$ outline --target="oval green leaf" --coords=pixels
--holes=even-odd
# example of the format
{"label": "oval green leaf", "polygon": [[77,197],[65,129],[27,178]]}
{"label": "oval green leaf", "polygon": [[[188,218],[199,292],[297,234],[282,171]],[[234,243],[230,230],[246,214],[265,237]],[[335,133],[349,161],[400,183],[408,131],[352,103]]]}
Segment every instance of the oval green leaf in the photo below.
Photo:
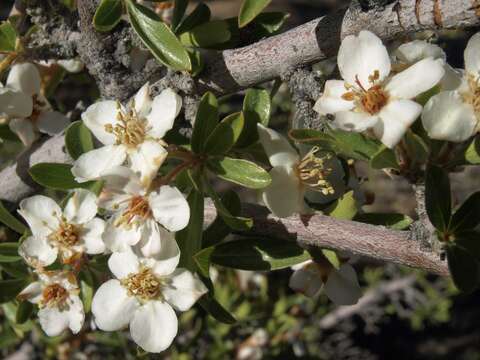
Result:
{"label": "oval green leaf", "polygon": [[217,125],[219,120],[218,117],[218,102],[215,96],[211,92],[206,92],[200,101],[196,116],[191,139],[191,146],[194,153],[201,153],[205,147],[205,140],[213,131]]}
{"label": "oval green leaf", "polygon": [[253,20],[270,4],[271,0],[244,0],[241,7],[240,12],[238,19],[238,24],[240,28],[245,26]]}
{"label": "oval green leaf", "polygon": [[69,154],[73,159],[77,159],[79,157],[84,153],[90,151],[94,149],[94,145],[92,135],[89,129],[84,125],[82,121],[76,121],[70,125],[67,129],[65,133],[65,142],[66,148]]}
{"label": "oval green leaf", "polygon": [[94,28],[98,31],[103,32],[107,32],[111,30],[120,22],[123,10],[122,1],[120,0],[102,0],[97,8],[93,18],[93,22]]}
{"label": "oval green leaf", "polygon": [[219,155],[226,154],[236,143],[242,133],[244,125],[244,117],[242,111],[228,116],[219,123],[208,137],[205,144],[205,153],[209,155]]}
{"label": "oval green leaf", "polygon": [[29,173],[33,180],[40,185],[46,188],[65,191],[77,188],[94,189],[98,182],[92,181],[81,183],[76,182],[71,172],[72,166],[67,164],[53,163],[40,163],[33,166],[29,169]]}
{"label": "oval green leaf", "polygon": [[7,210],[4,206],[2,202],[0,200],[0,222],[14,231],[20,234],[24,234],[27,229],[27,227]]}
{"label": "oval green leaf", "polygon": [[209,159],[207,162],[207,168],[219,177],[223,179],[248,188],[255,189],[260,189],[264,188],[270,184],[271,180],[269,173],[259,166],[249,161],[242,159],[236,159],[228,157],[215,157]]}

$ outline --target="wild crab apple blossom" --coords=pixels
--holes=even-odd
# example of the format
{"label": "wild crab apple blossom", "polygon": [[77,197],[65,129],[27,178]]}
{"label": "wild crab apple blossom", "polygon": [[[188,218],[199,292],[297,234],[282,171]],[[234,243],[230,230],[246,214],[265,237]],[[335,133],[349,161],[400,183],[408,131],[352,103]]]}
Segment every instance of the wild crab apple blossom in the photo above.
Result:
{"label": "wild crab apple blossom", "polygon": [[129,325],[132,338],[145,351],[157,353],[163,351],[169,347],[177,333],[178,327],[178,321],[174,309],[186,312],[207,290],[203,283],[194,275],[186,269],[176,268],[178,261],[160,261],[150,258],[142,258],[129,251],[119,253],[113,253],[108,262],[108,266],[116,278],[108,281],[99,287],[94,296],[92,303],[92,312],[95,318],[95,322],[100,329],[107,331],[114,331],[122,329]]}
{"label": "wild crab apple blossom", "polygon": [[90,254],[101,254],[106,250],[102,238],[106,223],[102,219],[95,217],[97,213],[97,196],[86,189],[76,189],[72,194],[63,210],[53,199],[42,195],[36,195],[25,199],[21,201],[18,212],[25,219],[29,226],[32,234],[23,241],[19,248],[20,255],[31,265],[35,267],[43,267],[52,264],[59,254],[63,263],[73,263],[85,253]]}
{"label": "wild crab apple blossom", "polygon": [[28,63],[14,64],[10,69],[5,86],[0,83],[0,120],[7,121],[11,131],[17,135],[24,145],[28,147],[35,141],[38,136],[38,132],[53,135],[57,134],[64,130],[70,123],[66,116],[57,111],[53,111],[51,106],[48,101],[41,93],[41,79],[39,71],[34,64]]}
{"label": "wild crab apple blossom", "polygon": [[347,131],[363,132],[371,129],[377,138],[389,148],[394,147],[402,138],[406,131],[422,112],[422,106],[411,99],[435,86],[444,75],[443,61],[439,59],[435,60],[430,57],[419,61],[400,72],[391,76],[391,61],[387,50],[378,37],[369,31],[362,31],[356,36],[348,36],[342,41],[337,59],[339,70],[343,80],[328,80],[325,84],[323,95],[317,101],[314,108],[321,115],[335,115],[334,126]]}
{"label": "wild crab apple blossom", "polygon": [[431,97],[425,106],[422,115],[422,123],[428,134],[433,139],[460,142],[464,141],[475,134],[479,129],[480,111],[480,32],[471,37],[464,52],[465,68],[460,86],[456,89],[452,91],[445,91]]}
{"label": "wild crab apple blossom", "polygon": [[38,274],[38,280],[28,285],[17,297],[20,300],[27,300],[32,303],[37,304],[39,308],[38,315],[41,327],[48,336],[58,336],[65,330],[69,328],[75,334],[79,332],[83,326],[85,315],[82,301],[79,296],[80,291],[75,277],[71,272],[55,271],[40,271]]}
{"label": "wild crab apple blossom", "polygon": [[93,134],[104,146],[81,155],[75,162],[72,171],[77,181],[82,182],[99,178],[107,171],[126,162],[135,171],[140,173],[141,180],[148,183],[155,175],[167,155],[162,138],[172,127],[182,105],[182,98],[171,89],[165,89],[152,100],[149,93],[149,84],[147,83],[140,89],[127,107],[122,106],[119,102],[111,100],[101,101],[90,106],[82,115],[83,123],[90,129]]}

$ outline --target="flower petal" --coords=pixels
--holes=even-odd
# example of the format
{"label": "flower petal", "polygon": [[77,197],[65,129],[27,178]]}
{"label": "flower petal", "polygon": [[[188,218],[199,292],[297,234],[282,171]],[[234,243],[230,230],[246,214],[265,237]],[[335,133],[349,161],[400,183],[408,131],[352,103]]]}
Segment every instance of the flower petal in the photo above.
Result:
{"label": "flower petal", "polygon": [[445,73],[443,60],[435,60],[432,58],[427,58],[416,63],[405,70],[397,74],[386,84],[385,89],[390,96],[402,99],[412,99],[435,86],[441,80]]}
{"label": "flower petal", "polygon": [[171,306],[164,302],[160,301],[149,301],[139,308],[135,313],[130,325],[130,329],[131,335],[136,344],[140,346],[144,350],[153,353],[158,353],[167,349],[173,341],[178,331],[178,321],[175,313]]}
{"label": "flower petal", "polygon": [[367,113],[361,112],[346,111],[342,111],[335,114],[335,119],[333,125],[337,128],[347,131],[360,132],[367,130],[372,127],[378,122],[378,116],[373,116]]}
{"label": "flower petal", "polygon": [[31,283],[25,288],[17,295],[17,299],[23,300],[27,300],[32,303],[36,304],[43,298],[42,291],[43,290],[42,285],[40,281],[36,281]]}
{"label": "flower petal", "polygon": [[400,45],[395,52],[397,59],[404,63],[411,64],[415,63],[419,61],[427,58],[440,59],[446,61],[446,55],[442,48],[435,44],[429,43],[423,40],[416,40]]}
{"label": "flower petal", "polygon": [[184,196],[176,187],[166,186],[161,186],[158,190],[158,192],[152,192],[149,196],[148,201],[154,217],[160,224],[170,231],[177,231],[181,230],[187,226],[190,218],[190,208]]}
{"label": "flower petal", "polygon": [[124,146],[118,145],[108,145],[103,147],[90,151],[81,155],[75,162],[71,170],[72,173],[75,177],[76,181],[81,182],[98,179],[106,172],[113,168],[123,164],[126,158],[126,150]]}
{"label": "flower petal", "polygon": [[322,95],[315,104],[314,109],[317,112],[322,115],[330,114],[334,114],[340,111],[347,111],[353,109],[355,105],[353,101],[348,101],[343,99],[341,96],[348,92],[345,87],[345,82],[340,80],[328,80],[325,84],[324,91]]}
{"label": "flower petal", "polygon": [[165,300],[177,310],[182,311],[186,311],[190,309],[199,298],[209,291],[208,290],[200,279],[189,271],[182,268],[177,268],[169,277],[169,281],[161,290]]}
{"label": "flower petal", "polygon": [[19,247],[19,253],[22,258],[30,265],[35,267],[40,266],[44,267],[50,265],[55,262],[58,254],[58,249],[50,246],[45,237],[41,237],[29,236],[23,241]]}
{"label": "flower petal", "polygon": [[408,128],[409,128],[422,112],[422,106],[415,102],[408,100],[396,100],[398,101],[393,101],[386,105],[379,113],[380,120],[374,128],[374,133],[383,144],[392,149],[401,140]]}
{"label": "flower petal", "polygon": [[106,225],[104,220],[97,218],[95,218],[83,224],[82,230],[80,236],[83,243],[85,247],[85,252],[88,254],[101,254],[105,252],[106,247],[103,241],[102,236]]}
{"label": "flower petal", "polygon": [[10,130],[17,135],[19,139],[20,139],[24,146],[29,147],[34,143],[38,136],[37,132],[36,132],[32,122],[28,119],[19,118],[15,118],[10,120],[9,125]]}
{"label": "flower petal", "polygon": [[374,75],[375,71],[379,72],[379,80],[380,82],[389,75],[391,68],[391,63],[387,50],[380,39],[374,34],[368,31],[362,31],[356,36],[351,35],[344,38],[341,44],[338,55],[338,66],[343,79],[351,85],[355,85],[358,78],[363,87],[368,88],[370,83],[369,76]]}
{"label": "flower petal", "polygon": [[11,67],[6,83],[8,87],[21,91],[31,96],[35,95],[40,93],[41,81],[40,74],[36,66],[30,63],[24,63],[22,64],[16,64]]}
{"label": "flower petal", "polygon": [[111,145],[115,143],[116,139],[115,135],[106,131],[105,126],[110,125],[115,126],[118,122],[117,116],[118,112],[118,102],[111,100],[104,101],[101,101],[91,105],[83,112],[81,116],[84,123],[91,131],[96,138],[105,145]]}
{"label": "flower petal", "polygon": [[63,213],[67,221],[67,222],[75,224],[82,224],[87,222],[93,219],[97,212],[97,198],[95,194],[88,190],[84,189],[76,189],[68,200]]}
{"label": "flower petal", "polygon": [[56,230],[59,225],[59,219],[62,214],[62,210],[54,200],[48,197],[41,195],[36,195],[25,199],[20,202],[18,213],[26,220],[31,230],[33,235],[45,236]]}
{"label": "flower petal", "polygon": [[449,91],[458,89],[461,86],[462,80],[464,76],[464,71],[462,70],[452,68],[449,64],[444,64],[445,74],[440,82],[441,90],[444,91]]}
{"label": "flower petal", "polygon": [[270,164],[274,167],[277,166],[292,166],[300,160],[297,150],[292,147],[286,138],[277,132],[258,123],[257,127],[260,141],[269,159]]}
{"label": "flower petal", "polygon": [[105,230],[102,236],[105,245],[110,251],[115,252],[123,252],[129,250],[131,246],[135,245],[140,240],[142,232],[142,226],[133,226],[130,228],[125,227],[120,225],[118,226],[115,225],[116,215],[107,221]]}
{"label": "flower petal", "polygon": [[135,110],[140,118],[145,118],[149,113],[152,107],[152,100],[150,96],[149,85],[148,81],[147,83],[142,86],[138,91],[135,96],[134,99]]}
{"label": "flower petal", "polygon": [[265,204],[275,216],[283,218],[284,217],[288,217],[299,211],[302,207],[303,199],[303,193],[300,189],[300,183],[293,170],[282,166],[276,166],[269,172],[272,179],[271,184],[262,191],[262,198]]}
{"label": "flower petal", "polygon": [[6,87],[4,88],[0,87],[0,114],[4,115],[8,117],[19,117],[23,118],[31,116],[33,109],[33,101],[31,96],[20,91],[12,89]]}
{"label": "flower petal", "polygon": [[73,334],[77,334],[81,329],[83,325],[85,319],[85,315],[82,301],[80,299],[78,296],[74,295],[75,296],[70,296],[69,301],[69,308],[67,312],[68,316],[69,327]]}
{"label": "flower petal", "polygon": [[70,121],[66,116],[59,112],[55,111],[47,111],[41,113],[36,122],[37,127],[40,132],[47,134],[51,136],[61,133],[64,130],[70,125]]}
{"label": "flower petal", "polygon": [[120,283],[117,279],[112,279],[101,285],[95,294],[92,301],[92,313],[93,313],[96,325],[102,330],[107,331],[116,331],[125,328],[130,322],[140,305],[138,301],[135,297],[128,296],[127,291]]}
{"label": "flower petal", "polygon": [[332,271],[329,276],[324,288],[325,292],[329,299],[337,305],[352,305],[357,303],[362,294],[360,286],[359,286],[356,273],[352,266],[348,264],[343,264],[338,271]]}
{"label": "flower petal", "polygon": [[139,267],[140,265],[139,260],[135,254],[131,251],[125,251],[123,252],[116,252],[111,255],[108,261],[108,266],[111,271],[118,279],[122,279],[128,277],[128,275],[136,273],[139,271]]}
{"label": "flower petal", "polygon": [[43,307],[38,312],[38,316],[40,324],[45,333],[49,336],[57,336],[61,334],[65,330],[69,327],[70,320],[68,311],[61,311],[56,307]]}
{"label": "flower petal", "polygon": [[473,135],[477,123],[477,119],[472,106],[468,104],[464,103],[459,93],[455,91],[449,91],[447,92],[442,92],[429,99],[422,113],[422,123],[430,138],[439,140],[443,140],[455,142],[460,142],[464,141]]}
{"label": "flower petal", "polygon": [[182,98],[170,88],[167,88],[154,98],[152,105],[152,109],[150,113],[146,118],[150,127],[148,134],[153,137],[159,139],[163,138],[166,133],[173,127],[174,121],[180,111],[182,104]]}
{"label": "flower petal", "polygon": [[158,142],[150,140],[146,140],[133,151],[129,152],[129,159],[132,170],[139,173],[142,184],[149,184],[153,178],[157,175],[158,170],[166,158],[168,153]]}
{"label": "flower petal", "polygon": [[471,37],[464,52],[465,66],[465,70],[470,74],[478,78],[480,75],[480,33],[477,33]]}
{"label": "flower petal", "polygon": [[115,202],[115,196],[132,195],[143,195],[144,189],[137,175],[130,168],[123,166],[118,166],[104,172],[102,175],[102,179],[105,183],[101,194],[107,193],[112,196],[108,196],[107,199],[100,199],[102,204],[101,207],[105,207],[103,203],[107,200],[111,202]]}
{"label": "flower petal", "polygon": [[300,268],[295,270],[291,276],[289,280],[289,287],[293,290],[302,293],[306,296],[311,297],[315,296],[318,292],[322,289],[323,285],[320,272],[319,272],[316,264],[310,261]]}

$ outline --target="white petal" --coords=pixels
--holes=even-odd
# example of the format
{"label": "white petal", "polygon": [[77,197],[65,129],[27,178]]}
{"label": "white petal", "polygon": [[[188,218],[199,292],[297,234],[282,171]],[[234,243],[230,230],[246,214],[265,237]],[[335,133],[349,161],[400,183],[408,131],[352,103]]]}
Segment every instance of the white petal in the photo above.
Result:
{"label": "white petal", "polygon": [[145,118],[148,114],[150,111],[152,107],[152,100],[150,96],[149,89],[149,83],[146,83],[139,89],[134,98],[135,110],[140,118]]}
{"label": "white petal", "polygon": [[29,147],[34,143],[38,136],[35,128],[32,122],[28,119],[19,118],[15,118],[10,120],[9,125],[10,130],[15,133],[24,145],[24,146]]}
{"label": "white petal", "polygon": [[140,180],[132,170],[126,167],[122,166],[117,166],[103,173],[102,179],[105,183],[103,188],[105,191],[112,192],[118,195],[120,194],[141,195],[143,188],[141,184]]}
{"label": "white petal", "polygon": [[129,251],[114,253],[109,257],[108,264],[110,270],[118,279],[122,279],[128,277],[128,275],[133,274],[138,272],[140,264],[138,258],[133,252]]}
{"label": "white petal", "polygon": [[358,36],[348,36],[342,41],[338,55],[338,66],[343,79],[351,85],[356,85],[357,76],[363,87],[367,88],[370,87],[369,76],[373,76],[377,69],[379,73],[379,81],[381,81],[389,75],[391,67],[390,59],[387,50],[380,39],[374,34],[368,31],[361,31]]}
{"label": "white petal", "polygon": [[442,92],[443,91],[449,91],[454,90],[460,87],[464,75],[462,70],[452,68],[449,64],[444,64],[445,73],[440,83]]}
{"label": "white petal", "polygon": [[287,139],[272,129],[266,127],[259,123],[257,127],[260,141],[269,159],[270,164],[274,167],[277,166],[292,166],[300,160],[298,153],[290,144]]}
{"label": "white petal", "polygon": [[147,140],[141,144],[133,151],[129,151],[129,159],[132,170],[139,173],[142,184],[149,184],[153,178],[158,174],[158,170],[166,158],[168,153],[157,141]]}
{"label": "white petal", "polygon": [[178,116],[182,105],[182,98],[170,88],[167,88],[154,98],[151,113],[147,116],[147,120],[150,127],[148,134],[153,137],[159,139],[163,138],[167,131],[169,131],[173,126],[175,118]]}
{"label": "white petal", "polygon": [[350,264],[343,264],[338,271],[333,271],[331,272],[325,285],[325,292],[329,299],[337,305],[352,305],[356,303],[361,296],[361,289],[358,283],[356,272]]}
{"label": "white petal", "polygon": [[442,92],[429,99],[422,113],[422,123],[430,138],[440,140],[444,140],[456,142],[461,142],[467,139],[473,135],[477,123],[477,119],[472,106],[463,102],[461,96],[455,91]]}
{"label": "white petal", "polygon": [[19,117],[23,118],[28,117],[32,114],[33,108],[33,101],[31,96],[20,91],[8,88],[4,88],[0,87],[0,114],[10,117]]}
{"label": "white petal", "polygon": [[84,66],[83,62],[81,60],[75,59],[70,59],[66,60],[57,60],[57,64],[63,67],[67,72],[72,73],[77,73],[83,70]]}
{"label": "white petal", "polygon": [[45,237],[38,236],[40,237],[29,236],[22,242],[19,248],[19,254],[24,258],[26,262],[32,266],[47,266],[51,264],[56,260],[58,252],[57,248],[51,247],[48,243]]}
{"label": "white petal", "polygon": [[354,108],[354,102],[345,100],[341,96],[348,92],[345,87],[345,82],[340,80],[326,80],[324,91],[322,95],[315,104],[314,109],[317,112],[322,115],[330,114],[334,114],[340,111],[346,111],[350,110]]}
{"label": "white petal", "polygon": [[97,199],[96,195],[92,192],[88,190],[84,189],[76,189],[71,196],[68,201],[64,209],[64,215],[67,221],[67,222],[75,224],[82,224],[87,222],[93,219],[97,212]]}
{"label": "white petal", "polygon": [[135,312],[139,307],[140,305],[136,298],[128,296],[127,291],[120,283],[117,279],[112,279],[101,285],[95,294],[92,301],[92,312],[95,318],[95,323],[101,330],[108,331],[116,331],[125,328],[130,322]]}
{"label": "white petal", "polygon": [[300,184],[293,169],[289,169],[281,166],[276,166],[269,172],[272,179],[271,184],[262,191],[262,198],[265,204],[275,216],[283,218],[284,217],[288,217],[300,211],[303,200],[303,193],[300,189]]}
{"label": "white petal", "polygon": [[67,127],[70,125],[70,121],[66,116],[59,112],[55,111],[47,111],[41,113],[36,122],[39,131],[43,133],[47,134],[51,136],[61,133]]}
{"label": "white petal", "polygon": [[393,148],[402,138],[407,130],[419,116],[421,114],[422,108],[418,103],[408,100],[396,100],[398,101],[393,101],[388,104],[380,111],[379,116],[380,120],[374,128],[374,132],[381,142],[389,148]]}
{"label": "white petal", "polygon": [[166,186],[162,186],[157,190],[159,191],[150,193],[148,201],[154,217],[160,224],[170,231],[177,231],[181,230],[187,226],[190,218],[190,209],[188,203],[183,195],[176,187]]}
{"label": "white petal", "polygon": [[79,297],[75,295],[70,297],[69,302],[69,308],[67,312],[68,315],[69,327],[73,334],[77,334],[81,329],[83,325],[85,317],[84,308],[83,310],[83,305]]}
{"label": "white petal", "polygon": [[123,226],[116,226],[114,225],[116,217],[112,217],[107,223],[105,230],[102,236],[105,245],[110,251],[115,252],[121,252],[129,250],[131,246],[135,245],[140,240],[142,232],[142,226],[132,226],[131,228],[127,228]]}
{"label": "white petal", "polygon": [[123,164],[126,158],[126,150],[124,146],[120,145],[108,145],[83,154],[75,161],[71,171],[75,177],[76,181],[81,182],[98,179],[106,172],[113,168]]}
{"label": "white petal", "polygon": [[70,320],[68,311],[61,311],[55,307],[43,307],[38,312],[38,316],[40,324],[45,333],[49,336],[57,336],[61,334],[65,330],[69,327]]}
{"label": "white petal", "polygon": [[171,306],[164,302],[158,301],[149,301],[138,309],[135,313],[133,319],[130,324],[130,329],[131,335],[136,344],[140,346],[143,350],[154,353],[158,353],[167,349],[175,338],[178,328],[178,321],[175,313]]}
{"label": "white petal", "polygon": [[109,125],[115,126],[118,122],[117,116],[118,112],[118,102],[111,100],[106,100],[95,103],[88,107],[85,112],[83,112],[81,116],[84,123],[91,131],[96,138],[105,145],[110,145],[115,143],[116,139],[115,135],[106,131],[104,126]]}
{"label": "white petal", "polygon": [[186,311],[191,308],[198,299],[205,294],[208,290],[200,279],[189,271],[182,268],[178,268],[169,276],[169,280],[165,286],[161,290],[165,300],[177,310],[182,311]]}
{"label": "white petal", "polygon": [[62,214],[62,210],[55,201],[48,197],[41,195],[35,195],[20,202],[18,213],[24,218],[30,227],[33,235],[44,236],[49,234],[57,229],[59,225],[59,219]]}
{"label": "white petal", "polygon": [[385,89],[390,96],[402,99],[412,99],[435,86],[441,80],[445,73],[443,60],[435,60],[431,58],[427,58],[416,63],[405,70],[395,75],[388,83],[385,87]]}
{"label": "white petal", "polygon": [[36,66],[30,63],[24,63],[22,64],[17,64],[12,66],[7,79],[7,86],[23,92],[31,96],[35,95],[40,93],[41,81],[40,74]]}
{"label": "white petal", "polygon": [[304,265],[300,268],[295,270],[291,276],[289,280],[289,287],[295,291],[300,292],[309,297],[313,297],[322,289],[323,285],[320,272],[319,271],[316,264],[311,261]]}
{"label": "white petal", "polygon": [[36,281],[31,283],[25,288],[17,295],[17,298],[23,300],[27,300],[32,303],[36,304],[43,298],[42,291],[43,290],[42,285],[40,281]]}
{"label": "white petal", "polygon": [[98,218],[94,218],[83,225],[82,230],[80,236],[83,243],[85,247],[85,252],[88,254],[102,254],[105,250],[105,245],[102,238],[103,233],[106,225],[104,220]]}
{"label": "white petal", "polygon": [[364,112],[343,111],[335,113],[334,127],[347,131],[362,132],[374,126],[378,121],[378,117],[369,114]]}
{"label": "white petal", "polygon": [[471,37],[468,43],[464,53],[465,65],[465,70],[470,74],[476,77],[480,77],[480,33],[477,33]]}
{"label": "white petal", "polygon": [[435,44],[429,43],[423,40],[415,40],[401,45],[395,52],[397,59],[404,63],[411,64],[415,63],[419,61],[430,57],[434,59],[441,59],[446,61],[446,55],[444,51],[439,46]]}

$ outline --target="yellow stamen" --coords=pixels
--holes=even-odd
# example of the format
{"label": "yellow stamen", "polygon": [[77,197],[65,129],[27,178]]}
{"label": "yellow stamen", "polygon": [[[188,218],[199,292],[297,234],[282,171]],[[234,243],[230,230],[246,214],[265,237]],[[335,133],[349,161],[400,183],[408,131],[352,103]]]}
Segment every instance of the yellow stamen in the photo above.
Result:
{"label": "yellow stamen", "polygon": [[127,278],[121,280],[121,284],[126,288],[129,296],[135,296],[141,300],[150,300],[154,298],[158,298],[161,294],[160,290],[161,282],[152,272],[149,268],[142,268],[139,272],[134,274],[130,274]]}
{"label": "yellow stamen", "polygon": [[59,284],[55,283],[45,287],[42,293],[42,299],[39,305],[41,307],[56,307],[62,309],[67,306],[66,301],[69,294],[67,290]]}
{"label": "yellow stamen", "polygon": [[369,76],[370,87],[367,90],[356,76],[356,84],[358,89],[348,84],[345,86],[348,91],[342,95],[342,99],[349,101],[355,101],[358,107],[361,107],[363,110],[371,115],[377,114],[388,102],[389,97],[381,84],[375,84],[380,77],[379,71],[375,70],[373,74]]}
{"label": "yellow stamen", "polygon": [[313,147],[297,165],[297,175],[301,182],[313,190],[321,192],[325,195],[333,194],[335,191],[328,180],[326,178],[332,171],[332,169],[325,166],[325,161],[330,159],[332,155],[326,155],[322,157],[317,157],[316,153],[320,150],[319,147]]}
{"label": "yellow stamen", "polygon": [[115,222],[115,226],[119,227],[122,226],[129,228],[135,223],[134,220],[139,220],[138,218],[145,220],[153,215],[152,214],[147,198],[140,196],[136,196],[129,199],[129,204],[127,209]]}
{"label": "yellow stamen", "polygon": [[467,79],[468,85],[470,90],[461,94],[462,98],[464,102],[472,105],[478,120],[480,120],[480,77],[476,78],[470,74]]}
{"label": "yellow stamen", "polygon": [[134,103],[132,100],[128,111],[124,111],[121,107],[120,103],[117,103],[117,119],[120,123],[115,125],[109,124],[105,125],[105,129],[106,131],[115,135],[117,145],[123,144],[129,147],[136,147],[140,144],[143,143],[146,137],[147,128],[145,119],[140,118],[137,112],[136,112]]}

